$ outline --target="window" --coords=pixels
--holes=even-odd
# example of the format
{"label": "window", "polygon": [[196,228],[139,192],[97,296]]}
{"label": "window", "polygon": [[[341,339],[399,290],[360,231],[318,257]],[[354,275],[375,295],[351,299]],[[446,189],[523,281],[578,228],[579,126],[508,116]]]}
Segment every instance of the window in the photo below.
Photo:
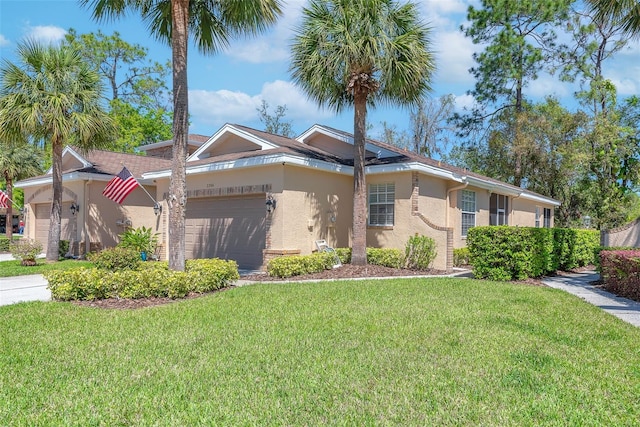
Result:
{"label": "window", "polygon": [[496,226],[497,225],[508,225],[508,197],[504,195],[498,194],[491,194],[490,201],[490,225]]}
{"label": "window", "polygon": [[550,228],[551,226],[551,209],[549,208],[544,208],[544,227],[546,228]]}
{"label": "window", "polygon": [[541,226],[541,216],[542,208],[538,206],[536,206],[535,217],[535,227],[538,228]]}
{"label": "window", "polygon": [[461,208],[462,212],[462,236],[466,238],[467,232],[470,228],[475,227],[476,217],[476,194],[474,191],[464,190],[462,192],[462,204]]}
{"label": "window", "polygon": [[395,183],[385,183],[383,184],[371,184],[369,187],[369,225],[374,226],[394,226],[394,217]]}

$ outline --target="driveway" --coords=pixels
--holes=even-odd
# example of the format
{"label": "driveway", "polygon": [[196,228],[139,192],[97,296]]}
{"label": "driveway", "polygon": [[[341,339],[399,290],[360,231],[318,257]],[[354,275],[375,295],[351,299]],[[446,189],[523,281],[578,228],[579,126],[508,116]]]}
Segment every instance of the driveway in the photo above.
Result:
{"label": "driveway", "polygon": [[[47,301],[51,300],[51,292],[47,288],[48,283],[41,274],[12,277],[0,278],[0,306],[12,304],[19,302],[30,301]],[[0,253],[0,269],[2,269],[2,261],[6,261],[15,259],[10,254]]]}
{"label": "driveway", "polygon": [[47,301],[51,300],[51,292],[47,287],[48,283],[41,274],[21,276],[14,277],[0,278],[0,306],[12,304],[25,301]]}

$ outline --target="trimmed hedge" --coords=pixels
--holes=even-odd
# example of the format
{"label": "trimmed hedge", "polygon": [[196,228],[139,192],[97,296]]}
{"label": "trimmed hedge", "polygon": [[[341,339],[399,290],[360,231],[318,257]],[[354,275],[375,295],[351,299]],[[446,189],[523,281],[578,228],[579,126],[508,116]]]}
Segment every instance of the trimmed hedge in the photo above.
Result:
{"label": "trimmed hedge", "polygon": [[594,249],[599,247],[600,243],[600,233],[596,230],[570,229],[561,228],[553,228],[554,238],[554,252],[558,259],[558,270],[565,271],[588,265],[596,265],[598,258],[594,254]]}
{"label": "trimmed hedge", "polygon": [[601,277],[606,290],[620,296],[638,301],[640,301],[640,249],[633,250],[605,250],[600,252]]}
{"label": "trimmed hedge", "polygon": [[550,271],[555,270],[553,251],[554,247],[552,230],[545,228],[529,228],[502,226],[485,226],[470,228],[467,237],[467,246],[470,252],[470,261],[473,266],[474,277],[481,279],[502,280],[523,280],[530,277],[539,277]]}
{"label": "trimmed hedge", "polygon": [[[401,250],[392,248],[366,248],[367,260],[368,264],[384,266],[394,268],[401,268],[404,264],[404,254]],[[336,248],[335,251],[343,264],[351,264],[351,258],[352,248]]]}
{"label": "trimmed hedge", "polygon": [[275,258],[269,261],[267,265],[267,272],[269,276],[282,278],[286,278],[299,275],[309,274],[331,269],[334,263],[332,254],[325,252],[321,252],[308,255],[304,255],[284,256]]}
{"label": "trimmed hedge", "polygon": [[202,259],[200,260],[186,260],[185,272],[169,271],[167,262],[140,263],[136,269],[126,269],[114,271],[102,268],[81,268],[64,271],[51,271],[43,274],[47,280],[54,299],[66,301],[73,300],[90,300],[112,298],[125,298],[132,299],[150,297],[182,298],[191,292],[202,293],[220,289],[227,286],[239,278],[236,262],[217,259]]}

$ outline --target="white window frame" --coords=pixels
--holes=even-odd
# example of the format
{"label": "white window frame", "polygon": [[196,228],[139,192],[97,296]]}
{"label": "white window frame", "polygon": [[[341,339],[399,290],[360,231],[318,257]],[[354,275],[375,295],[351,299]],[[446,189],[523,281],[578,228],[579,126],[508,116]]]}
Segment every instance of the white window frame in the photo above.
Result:
{"label": "white window frame", "polygon": [[466,237],[469,229],[476,226],[476,208],[477,210],[476,192],[469,190],[462,190],[461,195],[461,233],[462,237]]}
{"label": "white window frame", "polygon": [[535,226],[536,228],[540,228],[541,226],[541,220],[542,214],[541,216],[542,209],[540,206],[536,206],[535,211]]}
{"label": "white window frame", "polygon": [[368,226],[394,226],[395,214],[395,183],[381,183],[377,184],[369,184],[368,199],[368,206],[369,210],[368,221]]}

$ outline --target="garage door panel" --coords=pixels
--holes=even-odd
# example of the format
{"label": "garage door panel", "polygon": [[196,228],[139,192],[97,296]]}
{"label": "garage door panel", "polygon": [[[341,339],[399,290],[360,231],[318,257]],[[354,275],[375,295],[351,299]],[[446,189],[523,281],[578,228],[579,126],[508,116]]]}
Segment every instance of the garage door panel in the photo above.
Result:
{"label": "garage door panel", "polygon": [[252,198],[206,199],[187,202],[186,237],[185,241],[187,258],[219,258],[236,260],[241,268],[259,268],[262,263],[262,252],[266,244],[265,210],[263,197]]}
{"label": "garage door panel", "polygon": [[[36,204],[35,211],[35,228],[36,226],[35,239],[43,244],[43,248],[47,247],[49,229],[50,227],[50,223],[51,203]],[[70,240],[72,233],[72,226],[70,222],[71,216],[70,210],[71,202],[66,202],[62,204],[61,233],[61,240]]]}

